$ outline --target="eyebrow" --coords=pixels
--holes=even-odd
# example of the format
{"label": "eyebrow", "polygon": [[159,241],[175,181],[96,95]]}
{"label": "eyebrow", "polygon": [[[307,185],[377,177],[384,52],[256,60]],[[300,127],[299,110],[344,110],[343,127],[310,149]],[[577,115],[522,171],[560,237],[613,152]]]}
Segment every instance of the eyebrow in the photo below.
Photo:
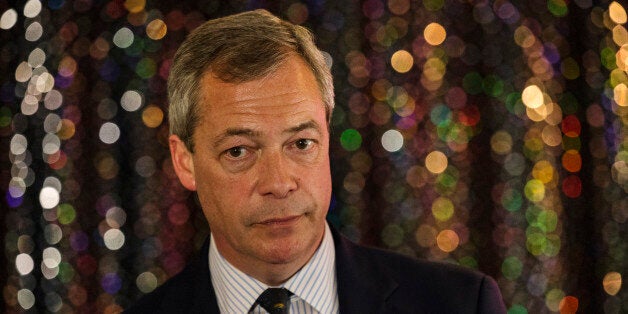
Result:
{"label": "eyebrow", "polygon": [[220,146],[223,142],[227,140],[228,138],[236,136],[254,137],[258,137],[262,134],[261,133],[257,131],[255,131],[249,128],[228,128],[224,132],[217,136],[214,145],[216,147]]}
{"label": "eyebrow", "polygon": [[[261,132],[248,128],[228,128],[221,134],[217,136],[214,146],[217,147],[222,143],[231,137],[240,136],[248,137],[252,138],[259,137],[263,134]],[[321,133],[321,129],[318,123],[314,120],[310,120],[299,124],[282,131],[283,134],[292,134],[297,133],[304,130],[311,129],[318,133]]]}
{"label": "eyebrow", "polygon": [[283,131],[282,133],[297,133],[304,130],[309,129],[313,129],[320,134],[321,130],[321,129],[319,125],[316,121],[312,120],[308,120],[310,121],[305,122],[293,127],[289,128],[288,129]]}

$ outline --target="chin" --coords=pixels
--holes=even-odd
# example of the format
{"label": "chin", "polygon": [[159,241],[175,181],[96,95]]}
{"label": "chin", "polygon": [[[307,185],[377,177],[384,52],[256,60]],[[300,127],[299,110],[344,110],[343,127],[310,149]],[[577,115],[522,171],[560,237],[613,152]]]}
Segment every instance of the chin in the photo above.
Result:
{"label": "chin", "polygon": [[274,264],[284,264],[296,261],[300,259],[308,259],[310,254],[314,252],[316,248],[310,251],[308,248],[311,241],[307,241],[304,239],[282,239],[280,240],[275,240],[268,244],[262,254],[266,257],[267,262]]}

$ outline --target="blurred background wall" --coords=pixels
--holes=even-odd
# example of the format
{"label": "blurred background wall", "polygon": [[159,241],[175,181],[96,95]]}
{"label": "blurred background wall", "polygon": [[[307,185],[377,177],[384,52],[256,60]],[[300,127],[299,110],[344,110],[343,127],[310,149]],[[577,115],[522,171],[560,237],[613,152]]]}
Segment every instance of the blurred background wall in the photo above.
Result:
{"label": "blurred background wall", "polygon": [[167,151],[166,80],[175,50],[188,33],[207,19],[261,7],[311,29],[327,56],[335,78],[336,97],[331,144],[334,196],[328,220],[349,237],[365,244],[391,249],[411,256],[454,263],[481,270],[497,279],[510,314],[558,312],[628,313],[628,292],[621,280],[627,276],[628,200],[628,39],[626,3],[588,0],[476,1],[465,0],[267,1],[200,1],[92,0],[0,1],[0,185],[2,189],[0,279],[5,312],[115,313],[180,270],[209,232],[193,196],[177,182]]}

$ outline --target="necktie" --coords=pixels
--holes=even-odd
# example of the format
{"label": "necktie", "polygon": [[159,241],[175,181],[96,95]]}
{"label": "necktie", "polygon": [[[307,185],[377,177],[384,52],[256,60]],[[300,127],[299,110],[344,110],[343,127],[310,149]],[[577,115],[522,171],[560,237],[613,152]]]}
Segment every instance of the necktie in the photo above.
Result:
{"label": "necktie", "polygon": [[288,314],[290,305],[290,297],[292,294],[290,291],[284,288],[269,288],[260,295],[256,301],[261,306],[267,311],[271,314]]}

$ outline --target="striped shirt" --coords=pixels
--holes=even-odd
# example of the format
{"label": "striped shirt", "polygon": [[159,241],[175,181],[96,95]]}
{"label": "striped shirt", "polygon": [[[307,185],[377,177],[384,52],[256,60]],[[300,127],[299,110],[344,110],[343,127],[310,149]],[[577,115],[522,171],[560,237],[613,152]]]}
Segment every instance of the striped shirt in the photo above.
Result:
{"label": "striped shirt", "polygon": [[[335,247],[329,227],[326,223],[323,240],[311,259],[296,273],[281,286],[287,289],[293,293],[290,300],[290,313],[294,314],[325,313],[338,313],[339,303],[337,293],[337,287],[335,265]],[[260,294],[271,287],[244,273],[229,263],[218,251],[213,238],[210,235],[209,263],[212,284],[216,293],[217,300],[221,313],[248,313]],[[256,306],[250,313],[268,313],[260,306]]]}

